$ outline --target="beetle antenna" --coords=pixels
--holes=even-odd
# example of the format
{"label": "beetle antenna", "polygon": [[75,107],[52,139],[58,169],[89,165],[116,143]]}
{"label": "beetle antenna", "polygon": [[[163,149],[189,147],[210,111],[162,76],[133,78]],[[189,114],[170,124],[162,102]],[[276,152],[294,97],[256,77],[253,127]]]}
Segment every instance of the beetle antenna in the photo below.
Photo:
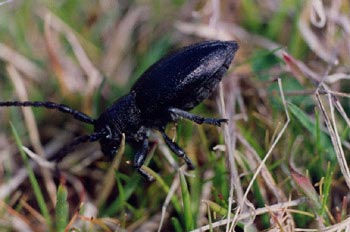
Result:
{"label": "beetle antenna", "polygon": [[105,136],[105,132],[103,131],[101,132],[95,132],[91,134],[87,135],[84,135],[76,138],[69,144],[60,149],[55,156],[54,156],[49,160],[53,161],[60,162],[66,155],[74,150],[76,146],[82,143],[90,142],[94,142],[100,139],[104,136]]}
{"label": "beetle antenna", "polygon": [[60,111],[60,112],[72,115],[75,119],[85,123],[92,124],[94,125],[96,120],[85,114],[79,111],[73,109],[68,106],[63,104],[59,104],[52,102],[26,101],[22,102],[16,101],[7,101],[3,102],[0,102],[0,107],[41,107],[50,109],[54,109]]}

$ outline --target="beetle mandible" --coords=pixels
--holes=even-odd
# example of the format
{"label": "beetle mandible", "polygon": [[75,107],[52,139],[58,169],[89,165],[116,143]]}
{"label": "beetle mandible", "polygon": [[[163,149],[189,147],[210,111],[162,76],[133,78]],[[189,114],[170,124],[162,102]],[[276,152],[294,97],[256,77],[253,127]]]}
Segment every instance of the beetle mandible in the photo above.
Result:
{"label": "beetle mandible", "polygon": [[55,110],[72,115],[75,119],[94,126],[94,133],[78,137],[60,151],[55,160],[60,159],[80,143],[99,141],[103,154],[109,156],[114,156],[120,145],[123,132],[127,142],[132,143],[137,149],[134,159],[134,166],[143,176],[150,180],[153,178],[141,168],[148,152],[149,144],[148,137],[151,129],[160,131],[165,142],[172,152],[184,159],[189,169],[194,169],[194,165],[182,148],[170,139],[165,132],[165,128],[168,123],[176,121],[180,118],[184,118],[199,124],[205,123],[219,126],[229,120],[225,119],[206,118],[187,112],[210,96],[228,69],[238,48],[238,44],[234,41],[206,41],[183,48],[176,52],[169,55],[152,65],[149,69],[145,71],[132,87],[129,93],[117,100],[96,119],[62,104],[50,102],[27,101],[23,102],[13,101],[0,102],[0,107],[42,107]]}

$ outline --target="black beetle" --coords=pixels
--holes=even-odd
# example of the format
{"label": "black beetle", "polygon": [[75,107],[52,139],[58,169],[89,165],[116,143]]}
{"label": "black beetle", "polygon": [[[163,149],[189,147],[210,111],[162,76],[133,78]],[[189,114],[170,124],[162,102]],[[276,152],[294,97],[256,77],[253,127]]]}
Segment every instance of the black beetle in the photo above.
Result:
{"label": "black beetle", "polygon": [[141,174],[148,179],[153,178],[141,169],[147,154],[149,146],[148,138],[151,128],[160,131],[168,147],[178,156],[184,159],[189,169],[193,169],[194,165],[183,150],[165,134],[165,128],[167,123],[175,121],[182,117],[200,124],[205,123],[219,126],[228,119],[206,118],[186,112],[193,108],[209,96],[221,80],[228,69],[238,48],[236,41],[207,41],[186,47],[158,61],[147,70],[143,74],[136,82],[129,93],[116,101],[109,107],[96,119],[62,104],[50,102],[20,102],[16,101],[6,102],[0,102],[0,107],[18,106],[23,107],[27,106],[54,109],[74,116],[77,120],[94,125],[94,133],[76,138],[73,142],[61,150],[55,159],[60,159],[77,145],[84,142],[91,142],[99,140],[102,152],[109,157],[114,156],[120,145],[122,133],[126,135],[126,141],[133,144],[137,149],[134,160],[134,165]]}

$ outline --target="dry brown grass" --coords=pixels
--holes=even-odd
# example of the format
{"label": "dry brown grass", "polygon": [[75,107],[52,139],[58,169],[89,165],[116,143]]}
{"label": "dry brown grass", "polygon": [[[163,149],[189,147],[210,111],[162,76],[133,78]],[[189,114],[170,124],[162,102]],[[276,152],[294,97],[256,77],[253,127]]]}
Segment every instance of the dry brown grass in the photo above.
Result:
{"label": "dry brown grass", "polygon": [[[0,80],[0,100],[47,100],[64,103],[95,116],[116,99],[126,92],[143,71],[168,51],[198,41],[213,39],[239,41],[240,47],[232,67],[216,95],[194,110],[200,114],[214,115],[230,119],[229,123],[221,129],[195,126],[181,121],[176,131],[169,129],[199,167],[194,172],[186,173],[195,231],[231,231],[244,229],[254,231],[349,231],[349,203],[350,173],[348,165],[350,151],[349,135],[350,23],[350,4],[345,0],[235,1],[226,0],[196,1],[77,1],[46,2],[40,1],[8,1],[0,3],[0,54],[2,74]],[[61,179],[56,174],[54,164],[46,161],[75,136],[92,130],[54,112],[24,109],[23,116],[15,109],[0,109],[0,230],[37,231],[55,230],[55,214],[58,184],[62,185],[68,192],[69,220],[66,224],[66,229],[113,231],[172,231],[184,229],[188,219],[184,218],[181,182],[179,176],[184,170],[156,133],[151,137],[155,144],[147,161],[156,180],[153,184],[145,182],[134,171],[131,164],[133,151],[127,145],[125,155],[118,154],[112,164],[104,160],[97,144],[84,145],[64,159],[59,165]],[[54,223],[49,225],[39,207],[25,168],[10,131],[9,120],[14,124],[31,160],[30,166],[35,172]]]}

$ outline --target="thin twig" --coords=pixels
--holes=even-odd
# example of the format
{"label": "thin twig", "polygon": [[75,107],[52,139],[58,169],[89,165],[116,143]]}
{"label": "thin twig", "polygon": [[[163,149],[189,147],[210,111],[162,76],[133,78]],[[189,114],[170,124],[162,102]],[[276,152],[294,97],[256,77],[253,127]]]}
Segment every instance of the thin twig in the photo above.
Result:
{"label": "thin twig", "polygon": [[116,156],[114,158],[111,166],[110,167],[103,180],[102,189],[96,201],[96,205],[100,207],[104,204],[108,196],[111,192],[116,183],[115,178],[115,171],[118,170],[120,164],[124,153],[125,145],[125,134],[122,134],[122,138],[120,146]]}
{"label": "thin twig", "polygon": [[[256,215],[260,215],[265,214],[271,212],[278,212],[282,210],[284,210],[288,208],[300,205],[300,204],[305,202],[305,198],[300,198],[295,200],[282,203],[280,203],[256,209],[255,212]],[[215,222],[209,225],[203,226],[194,230],[190,231],[193,232],[201,232],[205,231],[221,226],[225,225],[231,222],[234,219],[228,220],[229,219],[224,219],[217,222]],[[239,220],[243,220],[248,218],[251,217],[251,213],[247,212],[249,213],[244,213],[239,215],[237,218]]]}
{"label": "thin twig", "polygon": [[[28,108],[22,108],[23,113],[25,122],[29,132],[29,137],[34,148],[37,154],[44,158],[45,152],[40,140],[39,132],[34,115],[32,109]],[[17,71],[14,66],[8,64],[7,70],[12,81],[13,82],[18,96],[21,101],[28,101],[28,95],[24,84],[22,79],[20,75]],[[56,201],[56,187],[53,181],[51,173],[47,169],[43,168],[45,169],[41,169],[44,180],[46,185],[45,185],[48,192],[52,204],[55,205]]]}
{"label": "thin twig", "polygon": [[[278,83],[280,91],[282,101],[287,119],[283,127],[272,144],[270,148],[254,174],[247,188],[243,197],[243,202],[245,202],[249,193],[251,188],[252,188],[253,184],[266,162],[269,157],[284,133],[289,124],[290,120],[289,111],[288,113],[287,104],[284,95],[281,79],[279,77],[278,79]],[[233,231],[234,227],[238,220],[238,216],[240,212],[242,209],[239,205],[236,212],[236,218],[232,221],[232,225],[230,231]]]}
{"label": "thin twig", "polygon": [[329,94],[328,96],[330,105],[331,113],[331,120],[327,114],[324,106],[317,90],[316,95],[316,99],[319,107],[323,116],[324,116],[325,122],[329,132],[331,139],[336,155],[340,169],[344,177],[346,183],[349,189],[350,189],[350,171],[348,166],[346,160],[339,135],[336,127],[336,123],[334,113],[334,108],[331,99],[331,95]]}
{"label": "thin twig", "polygon": [[175,176],[169,190],[166,198],[163,204],[162,209],[161,219],[159,224],[158,231],[159,232],[161,231],[164,221],[164,220],[166,216],[166,211],[169,204],[172,198],[175,193],[175,192],[178,188],[180,184],[180,182],[179,175],[175,175]]}

